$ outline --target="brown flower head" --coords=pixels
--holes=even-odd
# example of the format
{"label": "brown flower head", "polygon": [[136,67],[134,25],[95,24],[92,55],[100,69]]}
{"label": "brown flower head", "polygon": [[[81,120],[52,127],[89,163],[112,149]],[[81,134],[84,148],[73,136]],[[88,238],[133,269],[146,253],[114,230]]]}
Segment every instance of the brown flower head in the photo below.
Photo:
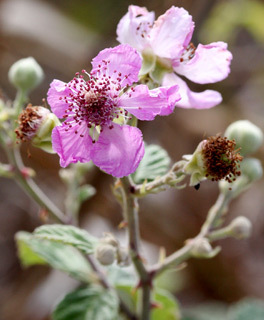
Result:
{"label": "brown flower head", "polygon": [[205,176],[213,181],[216,181],[224,179],[230,183],[236,179],[236,176],[240,176],[241,173],[239,169],[240,167],[240,163],[243,158],[239,153],[239,149],[235,149],[236,144],[235,140],[229,140],[225,137],[218,136],[210,136],[205,142],[202,149],[202,154],[204,159],[204,163],[206,174]]}

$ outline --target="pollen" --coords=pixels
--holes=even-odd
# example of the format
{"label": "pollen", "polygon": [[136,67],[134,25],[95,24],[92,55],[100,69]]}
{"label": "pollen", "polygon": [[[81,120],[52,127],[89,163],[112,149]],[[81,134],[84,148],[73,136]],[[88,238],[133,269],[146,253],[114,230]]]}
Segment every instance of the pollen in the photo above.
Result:
{"label": "pollen", "polygon": [[229,140],[225,137],[217,136],[208,137],[203,147],[202,153],[204,158],[204,162],[206,171],[206,177],[209,177],[212,181],[216,181],[224,179],[230,183],[236,180],[236,177],[241,175],[240,169],[240,163],[244,158],[239,154],[240,149],[235,149],[236,145],[235,140]]}

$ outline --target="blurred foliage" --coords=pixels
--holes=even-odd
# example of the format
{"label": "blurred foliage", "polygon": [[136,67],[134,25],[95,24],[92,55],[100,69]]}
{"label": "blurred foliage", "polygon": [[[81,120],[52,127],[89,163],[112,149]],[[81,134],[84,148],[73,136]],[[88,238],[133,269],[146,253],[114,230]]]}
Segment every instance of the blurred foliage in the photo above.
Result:
{"label": "blurred foliage", "polygon": [[217,39],[228,42],[233,42],[241,28],[246,29],[249,34],[258,42],[264,44],[264,5],[263,1],[257,0],[232,0],[230,1],[223,1],[215,5],[209,17],[200,30],[200,37],[202,41],[207,43],[215,41]]}
{"label": "blurred foliage", "polygon": [[111,33],[111,37],[115,31],[115,25],[114,21],[118,22],[123,15],[127,12],[128,5],[131,4],[127,1],[123,1],[109,0],[108,1],[102,0],[93,1],[85,0],[57,0],[56,2],[49,0],[52,4],[58,6],[62,11],[73,19],[77,22],[88,28],[93,30],[105,36]]}
{"label": "blurred foliage", "polygon": [[222,319],[229,320],[264,320],[264,302],[260,300],[252,298],[246,298],[232,305],[228,309],[225,304],[219,303],[207,303],[196,307],[191,310],[185,310],[183,320],[224,320]]}

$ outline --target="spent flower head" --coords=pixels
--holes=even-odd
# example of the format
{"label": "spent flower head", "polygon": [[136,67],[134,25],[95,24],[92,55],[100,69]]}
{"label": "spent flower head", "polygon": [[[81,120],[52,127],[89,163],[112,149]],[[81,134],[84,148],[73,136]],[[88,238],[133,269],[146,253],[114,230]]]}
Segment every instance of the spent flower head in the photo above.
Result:
{"label": "spent flower head", "polygon": [[37,106],[33,106],[30,104],[20,113],[18,120],[18,126],[15,132],[18,139],[23,142],[31,142],[34,146],[39,147],[43,149],[48,152],[53,153],[51,145],[51,134],[54,127],[60,124],[58,118],[45,107]]}
{"label": "spent flower head", "polygon": [[136,48],[141,54],[143,58],[143,67],[141,71],[142,75],[146,74],[154,81],[163,85],[179,84],[180,88],[180,92],[182,99],[177,103],[177,107],[202,109],[214,107],[222,101],[221,94],[213,90],[206,90],[199,93],[191,91],[185,81],[177,75],[183,76],[196,83],[201,84],[214,83],[222,80],[226,78],[230,71],[230,63],[232,59],[232,55],[227,49],[227,44],[223,42],[216,42],[206,45],[198,44],[197,49],[191,41],[194,28],[194,23],[190,14],[184,9],[173,6],[162,15],[155,22],[155,17],[154,12],[149,12],[146,8],[133,5],[131,5],[125,15],[120,21],[117,28],[117,40],[121,43],[126,43]]}
{"label": "spent flower head", "polygon": [[176,103],[180,98],[177,85],[172,85],[151,90],[145,85],[132,85],[137,82],[142,61],[137,51],[128,45],[119,45],[119,46],[101,51],[92,61],[92,70],[89,75],[84,69],[82,74],[77,73],[75,78],[68,83],[56,80],[51,83],[47,99],[53,112],[60,118],[66,119],[62,125],[55,128],[52,134],[53,147],[60,157],[60,163],[63,168],[72,163],[93,161],[95,165],[104,171],[116,177],[126,176],[135,171],[144,155],[144,147],[141,130],[126,124],[130,117],[129,113],[141,120],[153,120],[156,115],[167,115],[173,112]]}
{"label": "spent flower head", "polygon": [[202,141],[198,146],[193,155],[183,156],[188,161],[184,167],[185,173],[190,174],[191,178],[190,185],[194,186],[200,183],[202,180],[207,179],[214,181],[224,180],[230,183],[235,180],[237,176],[240,176],[240,163],[243,158],[239,153],[239,149],[236,149],[236,144],[234,140],[229,140],[225,137],[218,136],[212,136],[207,139]]}

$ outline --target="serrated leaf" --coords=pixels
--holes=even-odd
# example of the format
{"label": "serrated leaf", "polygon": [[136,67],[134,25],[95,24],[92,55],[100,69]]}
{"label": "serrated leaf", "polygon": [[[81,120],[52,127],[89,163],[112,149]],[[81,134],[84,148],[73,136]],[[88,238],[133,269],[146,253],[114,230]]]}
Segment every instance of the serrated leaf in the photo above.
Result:
{"label": "serrated leaf", "polygon": [[152,313],[151,314],[151,320],[180,320],[181,316],[180,315],[179,306],[176,300],[173,295],[169,292],[165,290],[160,290],[160,289],[155,291],[154,296],[154,301],[160,306],[157,308],[153,309]]}
{"label": "serrated leaf", "polygon": [[82,288],[78,289],[66,295],[62,301],[58,304],[53,313],[52,318],[54,320],[116,320],[118,316],[119,303],[118,298],[114,292],[100,287],[94,286],[88,286],[90,287]]}
{"label": "serrated leaf", "polygon": [[228,320],[263,320],[264,318],[264,302],[260,300],[247,298],[230,307],[228,314]]}
{"label": "serrated leaf", "polygon": [[24,266],[28,266],[36,264],[48,264],[52,267],[67,273],[71,276],[81,281],[89,283],[93,275],[90,269],[90,267],[86,260],[78,250],[71,246],[58,242],[51,241],[46,239],[40,239],[33,235],[29,233],[25,232],[18,232],[15,236],[18,247],[18,251],[21,262]]}
{"label": "serrated leaf", "polygon": [[86,231],[73,226],[67,226],[56,224],[51,225],[45,225],[38,228],[33,233],[37,238],[50,240],[52,241],[59,242],[73,246],[77,248],[86,254],[90,254],[94,253],[95,248],[98,241],[97,239],[91,235]]}
{"label": "serrated leaf", "polygon": [[151,181],[155,180],[156,177],[164,175],[168,170],[170,162],[170,159],[167,152],[162,148],[160,146],[156,145],[152,144],[154,145],[149,145],[145,146],[145,154],[136,171],[132,176],[135,183],[142,183],[146,180]]}

